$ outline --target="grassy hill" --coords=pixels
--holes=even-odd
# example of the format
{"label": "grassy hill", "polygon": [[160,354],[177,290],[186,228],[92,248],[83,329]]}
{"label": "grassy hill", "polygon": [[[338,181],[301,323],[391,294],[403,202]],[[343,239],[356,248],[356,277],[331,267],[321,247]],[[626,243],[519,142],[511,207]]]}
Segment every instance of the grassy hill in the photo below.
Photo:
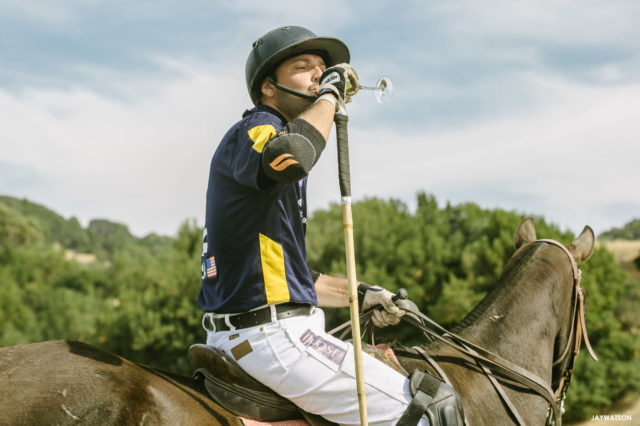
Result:
{"label": "grassy hill", "polygon": [[614,228],[601,234],[598,239],[598,243],[603,246],[611,253],[618,264],[629,273],[630,277],[640,283],[640,219],[634,219],[623,226],[619,228]]}
{"label": "grassy hill", "polygon": [[640,283],[640,240],[610,239],[612,240],[599,240],[598,245],[603,247],[612,254],[616,262],[629,274],[630,278]]}
{"label": "grassy hill", "polygon": [[45,206],[33,202],[26,199],[19,199],[7,196],[0,196],[0,238],[4,238],[2,228],[7,235],[16,233],[20,229],[24,228],[21,232],[29,236],[24,238],[39,240],[47,244],[59,244],[63,249],[75,252],[95,254],[98,258],[109,258],[113,253],[129,244],[136,244],[145,246],[154,251],[171,246],[172,238],[151,233],[143,238],[137,238],[132,235],[126,225],[103,219],[92,219],[86,229],[82,227],[77,218],[73,217],[66,219]]}

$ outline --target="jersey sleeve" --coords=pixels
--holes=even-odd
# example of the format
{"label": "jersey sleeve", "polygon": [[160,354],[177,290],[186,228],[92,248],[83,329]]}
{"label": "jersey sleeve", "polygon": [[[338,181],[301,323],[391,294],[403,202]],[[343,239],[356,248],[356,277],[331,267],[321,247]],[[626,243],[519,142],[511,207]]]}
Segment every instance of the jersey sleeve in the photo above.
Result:
{"label": "jersey sleeve", "polygon": [[242,185],[258,190],[265,188],[265,177],[262,168],[261,160],[263,151],[266,143],[277,135],[282,126],[281,122],[271,114],[263,113],[255,113],[248,117],[238,129],[237,140],[234,148],[230,166],[232,171],[233,178]]}

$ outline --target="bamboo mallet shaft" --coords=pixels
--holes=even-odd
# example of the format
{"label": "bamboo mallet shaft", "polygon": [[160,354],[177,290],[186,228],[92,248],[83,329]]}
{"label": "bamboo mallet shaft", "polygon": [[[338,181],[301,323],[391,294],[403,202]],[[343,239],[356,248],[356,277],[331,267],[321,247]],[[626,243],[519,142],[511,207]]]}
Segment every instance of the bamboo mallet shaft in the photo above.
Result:
{"label": "bamboo mallet shaft", "polygon": [[368,426],[365,387],[362,354],[361,334],[360,329],[355,259],[353,232],[353,223],[351,205],[350,173],[347,126],[348,115],[336,114],[335,118],[338,154],[339,178],[342,204],[345,244],[350,311],[356,373],[357,391],[361,425]]}

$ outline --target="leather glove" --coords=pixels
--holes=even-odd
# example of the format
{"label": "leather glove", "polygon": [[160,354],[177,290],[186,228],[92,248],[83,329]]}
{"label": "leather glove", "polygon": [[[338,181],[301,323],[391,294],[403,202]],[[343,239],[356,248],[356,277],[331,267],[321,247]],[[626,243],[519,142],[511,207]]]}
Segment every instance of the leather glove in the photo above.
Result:
{"label": "leather glove", "polygon": [[380,306],[383,308],[377,308],[373,311],[372,322],[378,327],[383,327],[398,324],[401,318],[406,312],[398,307],[392,299],[395,295],[387,290],[379,286],[372,286],[362,282],[358,287],[358,293],[362,313],[374,307]]}
{"label": "leather glove", "polygon": [[353,95],[358,91],[359,85],[357,71],[347,63],[342,63],[326,69],[321,76],[318,94],[321,96],[325,94],[332,94],[338,100],[338,106],[344,109],[344,104],[349,103]]}

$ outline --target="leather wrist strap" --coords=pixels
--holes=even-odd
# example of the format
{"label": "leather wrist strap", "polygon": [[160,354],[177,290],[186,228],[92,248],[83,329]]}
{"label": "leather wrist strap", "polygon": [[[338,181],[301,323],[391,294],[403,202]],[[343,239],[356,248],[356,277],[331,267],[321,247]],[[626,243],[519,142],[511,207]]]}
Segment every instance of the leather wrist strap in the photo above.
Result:
{"label": "leather wrist strap", "polygon": [[368,289],[372,286],[366,283],[362,282],[358,285],[357,293],[358,291],[358,303],[360,310],[362,307],[365,295],[368,290]]}

